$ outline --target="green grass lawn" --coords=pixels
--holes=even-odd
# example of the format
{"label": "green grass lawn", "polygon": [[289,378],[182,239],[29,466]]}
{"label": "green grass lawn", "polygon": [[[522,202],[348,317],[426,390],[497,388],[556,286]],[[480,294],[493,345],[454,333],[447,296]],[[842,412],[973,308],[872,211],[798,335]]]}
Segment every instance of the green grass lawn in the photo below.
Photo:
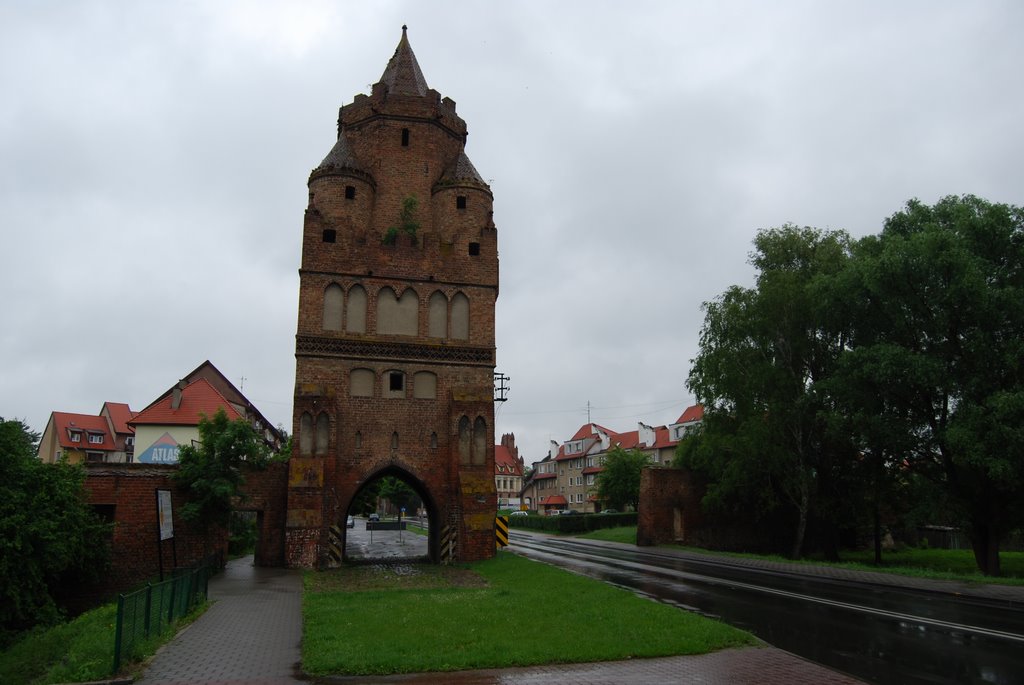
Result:
{"label": "green grass lawn", "polygon": [[636,540],[637,526],[621,526],[612,528],[600,529],[576,536],[585,539],[617,542],[636,545]]}
{"label": "green grass lawn", "polygon": [[[103,680],[113,677],[113,663],[116,621],[116,602],[89,611],[68,622],[50,627],[41,627],[28,632],[0,653],[0,685],[45,685]],[[145,660],[186,625],[203,613],[209,604],[203,603],[162,634],[154,636],[140,644],[132,659],[123,659],[121,674],[133,672]]]}
{"label": "green grass lawn", "polygon": [[[995,583],[1013,585],[1024,585],[1024,552],[1002,552],[1000,556],[1002,576],[997,578],[983,576],[978,570],[973,554],[970,550],[952,550],[907,548],[902,550],[883,552],[883,564],[877,567],[873,562],[873,550],[841,551],[839,563],[827,562],[818,557],[812,556],[795,562],[780,555],[768,555],[729,553],[697,548],[682,548],[692,552],[713,555],[768,559],[781,562],[829,565],[919,577],[979,583]],[[635,544],[636,540],[636,526],[630,526],[599,530],[576,536],[581,538]]]}
{"label": "green grass lawn", "polygon": [[[407,573],[383,572],[379,566],[348,566],[329,572],[309,572],[305,575],[303,670],[314,675],[341,674],[354,675],[492,668],[560,662],[578,662],[703,653],[723,648],[756,643],[753,636],[725,624],[639,597],[627,591],[502,551],[495,558],[460,568],[423,565],[401,567]],[[528,621],[522,617],[529,612],[536,616]],[[543,617],[550,619],[548,630]]]}
{"label": "green grass lawn", "polygon": [[90,611],[67,623],[50,628],[39,628],[26,634],[22,638],[0,654],[0,683],[7,685],[18,685],[78,682],[102,679],[110,677],[113,663],[114,627],[117,605],[110,604]]}

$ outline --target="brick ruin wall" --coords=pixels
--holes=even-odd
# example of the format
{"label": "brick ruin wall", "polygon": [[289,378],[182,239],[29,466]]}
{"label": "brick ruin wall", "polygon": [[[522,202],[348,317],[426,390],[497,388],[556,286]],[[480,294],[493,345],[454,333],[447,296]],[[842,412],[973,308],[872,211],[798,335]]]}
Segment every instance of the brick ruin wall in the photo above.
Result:
{"label": "brick ruin wall", "polygon": [[[142,583],[158,579],[162,562],[165,578],[173,569],[193,566],[209,554],[227,554],[228,533],[220,527],[203,532],[185,522],[180,514],[187,497],[170,479],[177,467],[145,464],[98,464],[86,466],[85,489],[89,503],[114,517],[110,535],[111,565],[102,582],[97,587],[84,589],[83,600],[94,601],[107,599]],[[236,506],[237,510],[256,511],[260,527],[255,558],[258,565],[275,566],[283,564],[287,469],[287,464],[272,464],[264,471],[248,471],[242,491],[248,496]],[[174,540],[158,541],[157,489],[171,491]]]}

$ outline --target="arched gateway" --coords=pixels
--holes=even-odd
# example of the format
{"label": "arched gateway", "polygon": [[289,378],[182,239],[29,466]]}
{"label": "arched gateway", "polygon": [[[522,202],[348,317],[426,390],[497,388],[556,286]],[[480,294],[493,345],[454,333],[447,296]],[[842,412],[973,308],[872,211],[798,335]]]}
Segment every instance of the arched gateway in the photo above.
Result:
{"label": "arched gateway", "polygon": [[495,303],[498,293],[497,231],[492,220],[492,193],[465,154],[466,124],[456,113],[456,103],[428,87],[403,29],[398,47],[369,96],[360,94],[340,109],[337,141],[308,179],[309,199],[304,222],[297,335],[293,433],[295,440],[289,469],[286,556],[289,567],[321,567],[331,564],[329,529],[344,517],[359,488],[382,472],[399,471],[421,486],[432,507],[431,559],[469,561],[494,555],[493,520],[495,510],[493,376],[495,364]]}

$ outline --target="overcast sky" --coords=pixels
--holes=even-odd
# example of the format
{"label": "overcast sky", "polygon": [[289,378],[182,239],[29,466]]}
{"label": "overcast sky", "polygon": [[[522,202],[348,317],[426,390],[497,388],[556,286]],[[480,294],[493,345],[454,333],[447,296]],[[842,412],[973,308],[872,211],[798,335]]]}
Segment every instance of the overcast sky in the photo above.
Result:
{"label": "overcast sky", "polygon": [[1024,2],[1003,2],[387,2],[7,2],[0,11],[0,416],[23,419],[40,432],[52,410],[97,413],[105,400],[142,408],[207,358],[232,379],[272,422],[291,429],[298,274],[306,179],[334,144],[337,109],[378,81],[401,36],[403,23],[429,86],[455,101],[470,130],[466,153],[493,190],[502,272],[497,314],[497,368],[511,377],[509,402],[497,406],[496,436],[513,431],[527,464],[545,456],[549,440],[565,441],[589,418],[618,432],[672,422],[693,399],[685,384],[703,318],[700,304],[753,279],[747,259],[756,230],[791,223],[870,234],[912,197],[932,204],[944,195],[969,193],[1015,205],[1024,205]]}

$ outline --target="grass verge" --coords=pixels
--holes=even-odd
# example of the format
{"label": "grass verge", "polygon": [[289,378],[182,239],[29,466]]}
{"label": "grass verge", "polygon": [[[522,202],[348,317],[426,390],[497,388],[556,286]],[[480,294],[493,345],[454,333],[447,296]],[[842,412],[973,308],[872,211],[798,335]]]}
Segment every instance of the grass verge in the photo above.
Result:
{"label": "grass verge", "polygon": [[[503,551],[493,559],[458,568],[425,565],[394,567],[348,566],[329,572],[310,572],[305,575],[303,669],[313,675],[361,675],[475,669],[705,653],[722,648],[756,643],[751,635],[722,623],[636,596],[629,592]],[[500,618],[520,616],[524,607],[540,608],[546,616],[558,617],[550,631],[517,626],[515,620]]]}
{"label": "grass verge", "polygon": [[[117,675],[112,672],[116,622],[116,602],[89,611],[68,622],[47,628],[38,628],[28,632],[0,654],[0,682],[4,685],[47,685],[109,679]],[[125,659],[120,674],[131,673],[183,628],[203,613],[209,604],[203,603],[165,632],[142,643],[131,660]]]}
{"label": "grass verge", "polygon": [[596,530],[573,537],[587,539],[616,542],[636,545],[637,530],[637,526],[621,526],[617,527]]}
{"label": "grass verge", "polygon": [[[1002,552],[1000,556],[1002,576],[995,578],[982,575],[978,570],[973,554],[970,550],[956,550],[908,548],[883,552],[883,564],[876,567],[872,550],[842,551],[840,562],[828,562],[813,556],[795,561],[779,555],[722,552],[690,547],[682,547],[687,551],[714,556],[725,556],[764,559],[786,563],[824,565],[940,580],[953,580],[972,583],[990,583],[1012,585],[1024,585],[1024,552]],[[632,544],[636,543],[636,526],[630,526],[599,530],[577,536],[581,538]],[[679,550],[678,545],[669,545]]]}

